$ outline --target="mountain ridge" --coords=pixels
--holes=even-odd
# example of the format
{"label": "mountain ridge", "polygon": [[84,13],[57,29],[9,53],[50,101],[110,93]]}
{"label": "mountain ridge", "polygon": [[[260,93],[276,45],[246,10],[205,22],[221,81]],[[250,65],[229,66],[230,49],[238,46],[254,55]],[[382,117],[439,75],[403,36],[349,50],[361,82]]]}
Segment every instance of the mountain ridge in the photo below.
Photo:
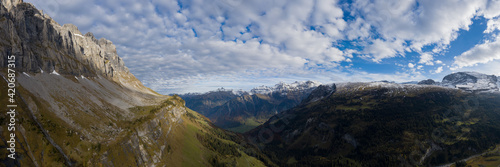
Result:
{"label": "mountain ridge", "polygon": [[[314,101],[318,100],[324,96],[328,96],[324,92],[332,88],[318,82],[312,81],[296,81],[289,84],[281,82],[272,87],[266,86],[258,86],[248,92],[238,94],[232,93],[232,90],[225,90],[213,91],[203,94],[186,94],[180,96],[188,101],[188,107],[205,115],[217,125],[223,128],[243,132],[262,123],[273,115],[277,113],[299,105],[303,100],[308,101]],[[498,85],[500,82],[496,76],[483,74],[475,72],[458,72],[447,75],[443,77],[442,82],[436,82],[432,79],[424,80],[417,82],[408,82],[400,84],[388,81],[366,82],[372,85],[378,85],[382,87],[389,87],[400,88],[404,85],[429,85],[438,87],[458,89],[471,92],[499,92]],[[308,97],[311,99],[306,99],[310,93],[320,87],[325,90],[316,92],[324,95],[316,97]],[[220,99],[215,103],[209,100],[209,96],[213,96],[218,93],[220,97],[224,97],[224,101]],[[205,99],[204,101],[194,100],[197,98]],[[349,83],[338,83],[336,84],[344,85]],[[410,86],[415,88],[420,86]],[[290,96],[286,95],[291,92]],[[280,107],[283,103],[285,105]],[[227,94],[224,96],[220,95]]]}
{"label": "mountain ridge", "polygon": [[252,128],[265,121],[273,115],[284,110],[291,108],[299,104],[317,87],[322,84],[315,81],[307,81],[299,82],[297,81],[289,84],[281,82],[272,87],[264,86],[255,87],[248,92],[242,91],[236,93],[232,90],[220,89],[202,94],[189,94],[179,95],[188,102],[186,106],[206,116],[216,125],[223,128],[238,132],[243,132]]}

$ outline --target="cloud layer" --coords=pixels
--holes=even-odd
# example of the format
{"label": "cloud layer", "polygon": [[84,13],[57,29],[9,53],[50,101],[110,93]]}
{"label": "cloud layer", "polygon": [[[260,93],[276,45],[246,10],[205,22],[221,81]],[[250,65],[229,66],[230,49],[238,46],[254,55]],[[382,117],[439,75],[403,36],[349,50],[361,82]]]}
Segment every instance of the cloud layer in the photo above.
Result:
{"label": "cloud layer", "polygon": [[[488,20],[488,28],[484,33],[493,34],[498,32],[499,1],[493,0],[444,0],[440,1],[426,0],[394,0],[356,1],[350,2],[326,0],[254,0],[250,1],[238,0],[158,0],[144,1],[122,0],[96,1],[80,0],[69,1],[59,0],[25,0],[33,3],[61,23],[72,23],[78,26],[82,32],[92,31],[97,37],[104,37],[113,41],[117,46],[118,52],[135,75],[148,86],[162,93],[197,91],[206,91],[216,86],[248,87],[243,85],[276,83],[280,80],[309,79],[334,82],[342,78],[346,80],[377,80],[381,76],[377,72],[353,69],[357,62],[351,62],[356,59],[374,63],[382,63],[388,59],[405,57],[410,52],[417,53],[417,57],[408,57],[407,63],[410,70],[406,72],[393,72],[391,76],[406,76],[402,80],[426,78],[419,71],[424,66],[430,66],[443,63],[434,56],[446,53],[451,41],[455,40],[461,30],[468,30],[475,17],[483,17]],[[500,59],[498,53],[499,40],[495,39],[478,45],[469,51],[457,56],[454,65],[458,68]],[[442,73],[443,67],[434,67],[431,73]],[[360,73],[368,77],[359,77]]]}

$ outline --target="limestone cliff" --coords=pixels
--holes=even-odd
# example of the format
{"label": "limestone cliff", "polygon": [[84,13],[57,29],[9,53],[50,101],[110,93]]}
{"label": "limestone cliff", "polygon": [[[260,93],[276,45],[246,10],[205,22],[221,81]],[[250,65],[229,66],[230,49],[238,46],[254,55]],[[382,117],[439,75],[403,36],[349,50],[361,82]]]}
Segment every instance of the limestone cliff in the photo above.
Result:
{"label": "limestone cliff", "polygon": [[[60,25],[47,15],[37,9],[31,4],[22,2],[22,0],[2,0],[0,7],[0,55],[4,56],[11,55],[15,55],[19,58],[16,63],[18,67],[18,71],[30,73],[55,72],[66,76],[89,77],[103,76],[131,89],[154,94],[153,92],[146,88],[131,74],[121,58],[117,54],[115,45],[110,41],[103,38],[97,40],[90,32],[83,35],[75,25],[70,24]],[[6,67],[6,58],[0,59],[0,67]]]}

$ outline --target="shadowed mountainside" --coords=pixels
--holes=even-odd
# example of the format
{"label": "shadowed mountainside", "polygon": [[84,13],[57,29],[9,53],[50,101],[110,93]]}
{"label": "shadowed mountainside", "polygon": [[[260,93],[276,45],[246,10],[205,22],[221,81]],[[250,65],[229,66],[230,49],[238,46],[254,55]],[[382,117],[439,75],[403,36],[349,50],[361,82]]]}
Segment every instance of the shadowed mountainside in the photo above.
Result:
{"label": "shadowed mountainside", "polygon": [[403,165],[418,166],[430,166],[454,162],[473,155],[479,154],[500,142],[500,93],[471,93],[460,90],[433,86],[411,85],[402,85],[391,83],[375,82],[373,83],[360,83],[338,84],[335,92],[320,100],[302,104],[297,107],[278,114],[262,125],[246,133],[249,141],[258,147],[275,162],[281,166],[397,166]]}

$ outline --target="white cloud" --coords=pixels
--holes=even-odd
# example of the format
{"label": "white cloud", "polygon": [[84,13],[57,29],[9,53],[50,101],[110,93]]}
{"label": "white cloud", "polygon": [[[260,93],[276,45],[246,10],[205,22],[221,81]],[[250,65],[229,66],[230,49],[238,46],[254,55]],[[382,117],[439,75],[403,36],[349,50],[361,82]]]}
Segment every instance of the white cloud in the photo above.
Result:
{"label": "white cloud", "polygon": [[460,68],[451,68],[451,70],[455,72],[462,71],[473,71],[490,75],[495,75],[500,76],[500,60],[494,60],[496,61],[491,61],[484,64],[473,66],[464,67]]}
{"label": "white cloud", "polygon": [[439,67],[433,72],[437,74],[442,72],[443,71],[443,67],[441,67],[443,66]]}
{"label": "white cloud", "polygon": [[432,55],[427,53],[423,53],[420,55],[420,59],[419,63],[421,64],[430,65],[434,65],[433,61],[434,59]]}
{"label": "white cloud", "polygon": [[[414,0],[386,0],[364,1],[360,0],[354,2],[355,16],[363,17],[362,23],[355,23],[358,25],[369,25],[373,27],[382,39],[387,39],[385,40],[374,39],[386,43],[391,43],[392,38],[408,42],[408,45],[401,44],[396,47],[386,47],[382,44],[372,45],[375,47],[382,47],[383,52],[370,52],[373,54],[383,54],[372,60],[377,62],[383,59],[398,56],[403,51],[413,50],[419,52],[425,46],[435,44],[435,48],[432,52],[440,52],[447,48],[451,41],[456,40],[458,30],[468,30],[472,23],[471,19],[476,16],[479,16],[487,12],[483,12],[492,7],[487,7],[486,0],[478,0],[474,1],[462,0],[458,2],[453,0],[439,0],[441,1],[427,0],[418,1]],[[489,12],[488,14],[492,16],[496,13]],[[370,45],[367,50],[374,50]],[[350,37],[350,39],[355,39],[355,37]],[[429,62],[425,64],[430,64],[433,62]]]}
{"label": "white cloud", "polygon": [[367,57],[368,58],[375,62],[381,62],[381,60],[397,56],[399,54],[404,54],[403,45],[402,41],[398,40],[392,41],[387,41],[379,39],[374,39],[372,44],[368,45],[365,49],[363,53],[368,54]]}
{"label": "white cloud", "polygon": [[485,8],[481,10],[480,11],[481,14],[486,18],[490,19],[496,17],[498,17],[500,14],[500,1],[496,0],[488,0],[485,5]]}
{"label": "white cloud", "polygon": [[415,64],[411,63],[409,63],[408,66],[410,68],[414,68],[415,66]]}
{"label": "white cloud", "polygon": [[474,65],[487,63],[491,61],[498,60],[500,59],[500,36],[497,36],[495,40],[493,41],[486,41],[485,43],[476,45],[471,49],[467,51],[456,57],[455,56],[455,60],[453,64],[453,70],[458,69],[465,67],[475,66]]}
{"label": "white cloud", "polygon": [[497,30],[500,30],[500,18],[496,18],[488,20],[487,25],[487,29],[483,32],[486,33],[491,33]]}

